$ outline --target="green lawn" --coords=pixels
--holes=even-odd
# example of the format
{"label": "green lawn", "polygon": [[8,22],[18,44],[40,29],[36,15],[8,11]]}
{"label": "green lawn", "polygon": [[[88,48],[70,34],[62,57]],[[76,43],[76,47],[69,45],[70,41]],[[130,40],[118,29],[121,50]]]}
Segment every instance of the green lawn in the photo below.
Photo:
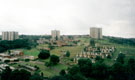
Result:
{"label": "green lawn", "polygon": [[23,51],[25,55],[29,55],[37,57],[39,53],[39,50],[35,49],[37,48],[33,48],[30,50],[24,49]]}
{"label": "green lawn", "polygon": [[35,62],[37,61],[33,62],[35,61],[32,61],[28,62],[21,62],[21,64],[27,64],[32,66],[36,66],[35,65],[39,67],[40,69],[41,70],[37,72],[43,72],[45,77],[51,77],[57,75],[59,75],[59,72],[63,69],[67,69],[68,66],[62,64],[58,64],[54,66],[50,67],[52,68],[47,67],[43,64],[45,64],[45,62]]}
{"label": "green lawn", "polygon": [[124,53],[126,56],[125,61],[126,61],[130,58],[135,58],[135,46],[122,45],[122,44],[111,43],[107,40],[98,40],[97,42],[103,45],[108,45],[117,47],[116,48],[116,50],[114,54],[113,52],[113,56],[112,60],[110,60],[106,59],[105,62],[110,65],[111,65],[115,62],[114,61],[117,57],[120,52]]}
{"label": "green lawn", "polygon": [[[123,44],[110,43],[108,39],[104,39],[102,40],[95,40],[95,42],[101,44],[99,45],[104,45],[115,46],[116,48],[115,54],[114,52],[113,54],[113,58],[111,59],[105,59],[104,62],[108,65],[112,65],[114,62],[114,58],[115,60],[120,52],[121,52],[125,54],[126,56],[125,60],[127,61],[128,59],[132,57],[133,58],[135,58],[135,46],[121,45]],[[84,38],[78,38],[83,41],[81,42],[83,43],[88,43],[90,39]]]}
{"label": "green lawn", "polygon": [[[104,62],[108,65],[112,65],[120,52],[124,53],[125,55],[126,53],[126,59],[125,59],[126,61],[131,57],[135,58],[135,47],[131,46],[123,45],[112,43],[110,43],[108,39],[105,39],[101,40],[95,40],[95,42],[101,45],[105,45],[114,46],[116,47],[116,50],[113,54],[113,55],[112,59],[105,59]],[[80,41],[81,39],[81,46],[65,47],[59,47],[52,50],[51,51],[51,55],[54,54],[59,56],[63,54],[63,52],[60,52],[64,50],[65,51],[69,50],[70,52],[70,56],[72,59],[75,55],[76,57],[76,54],[81,52],[83,50],[84,46],[83,44],[87,44],[85,45],[89,44],[89,42],[90,38],[79,38]],[[51,69],[44,66],[44,64],[40,64],[36,63],[36,65],[40,66],[41,70],[42,71],[43,71],[45,76],[49,76],[58,75],[59,71],[62,69],[68,68],[67,67],[67,65],[64,65],[60,64],[52,68]],[[23,50],[25,55],[31,55],[37,57],[38,53],[39,55],[39,50],[35,48],[34,48],[30,50],[23,49],[25,50]],[[37,47],[45,47],[48,45],[44,44],[42,44]],[[41,62],[44,62],[49,60],[49,59],[47,60],[41,60]],[[33,65],[35,65],[34,63]]]}
{"label": "green lawn", "polygon": [[62,52],[61,51],[65,50],[63,51],[68,51],[66,50],[70,51],[70,57],[74,57],[77,53],[80,53],[83,49],[84,46],[75,46],[71,47],[63,47],[57,48],[53,50],[51,50],[51,54],[54,54],[59,56],[64,53]]}
{"label": "green lawn", "polygon": [[40,47],[48,48],[48,44],[41,44],[36,47],[38,48],[42,48]]}

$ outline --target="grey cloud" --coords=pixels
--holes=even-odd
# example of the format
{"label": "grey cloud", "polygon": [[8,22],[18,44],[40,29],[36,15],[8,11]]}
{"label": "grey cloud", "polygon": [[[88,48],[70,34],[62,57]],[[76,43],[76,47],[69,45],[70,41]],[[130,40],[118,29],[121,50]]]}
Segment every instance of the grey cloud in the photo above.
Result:
{"label": "grey cloud", "polygon": [[62,34],[89,34],[89,29],[91,26],[95,26],[97,25],[103,28],[103,34],[106,35],[114,36],[127,37],[134,37],[135,39],[135,31],[134,33],[135,27],[135,8],[134,10],[135,4],[135,0],[11,0],[1,0],[0,3],[0,31],[7,30],[16,30],[20,32],[20,33],[29,34],[50,34],[51,29],[60,29]]}

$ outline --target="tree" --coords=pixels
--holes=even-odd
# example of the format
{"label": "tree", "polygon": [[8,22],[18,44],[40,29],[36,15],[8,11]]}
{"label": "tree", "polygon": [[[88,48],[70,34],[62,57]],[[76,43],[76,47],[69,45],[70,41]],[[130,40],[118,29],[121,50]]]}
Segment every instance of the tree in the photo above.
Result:
{"label": "tree", "polygon": [[95,78],[97,80],[104,80],[108,78],[109,74],[108,70],[108,66],[103,63],[99,62],[95,62],[97,63],[93,64],[91,77]]}
{"label": "tree", "polygon": [[8,63],[11,61],[8,59],[3,62]]}
{"label": "tree", "polygon": [[27,39],[18,39],[16,40],[10,41],[4,40],[0,41],[0,52],[3,52],[7,50],[19,48],[27,48],[32,46],[36,44],[35,43],[31,41],[30,41]]}
{"label": "tree", "polygon": [[29,80],[44,80],[43,77],[38,74],[35,74],[31,76]]}
{"label": "tree", "polygon": [[81,72],[80,71],[80,70],[78,66],[76,65],[70,68],[68,68],[68,72],[70,75],[74,75]]}
{"label": "tree", "polygon": [[55,76],[50,79],[48,80],[70,80],[68,79],[63,76]]}
{"label": "tree", "polygon": [[7,68],[3,71],[2,70],[1,76],[1,80],[9,80],[10,79],[10,75],[12,71],[9,67],[5,67]]}
{"label": "tree", "polygon": [[50,67],[53,65],[51,62],[47,62],[46,61],[45,66]]}
{"label": "tree", "polygon": [[86,80],[84,76],[82,74],[78,73],[74,75],[70,78],[73,80]]}
{"label": "tree", "polygon": [[58,56],[54,55],[51,55],[50,59],[50,63],[53,63],[51,64],[56,65],[58,62],[59,64],[59,60],[60,61]]}
{"label": "tree", "polygon": [[53,50],[55,47],[52,45],[47,46],[51,49],[49,50]]}
{"label": "tree", "polygon": [[57,35],[56,36],[56,40],[58,40],[59,39]]}
{"label": "tree", "polygon": [[90,40],[90,44],[93,48],[95,46],[95,42],[94,39],[92,39]]}
{"label": "tree", "polygon": [[135,59],[131,58],[128,60],[128,62],[127,67],[128,65],[128,71],[129,69],[130,73],[134,73],[135,75]]}
{"label": "tree", "polygon": [[128,74],[128,79],[131,80],[135,80],[135,59],[134,58],[130,58],[128,61],[127,65],[126,68],[127,66],[127,71],[126,71]]}
{"label": "tree", "polygon": [[64,69],[62,69],[59,74],[62,76],[64,76],[66,73]]}
{"label": "tree", "polygon": [[0,53],[6,51],[6,49],[4,47],[0,46]]}
{"label": "tree", "polygon": [[68,50],[66,53],[66,57],[70,57],[70,52]]}
{"label": "tree", "polygon": [[103,61],[103,60],[100,56],[96,56],[95,60],[102,63]]}
{"label": "tree", "polygon": [[31,60],[29,59],[25,59],[25,62],[29,62]]}
{"label": "tree", "polygon": [[111,73],[112,71],[112,79],[115,80],[129,80],[127,79],[127,75],[126,72],[127,74],[125,66],[121,63],[120,62],[116,62],[111,68],[112,69]]}
{"label": "tree", "polygon": [[81,72],[84,76],[89,77],[90,77],[92,69],[92,63],[90,59],[79,59],[78,64]]}
{"label": "tree", "polygon": [[69,79],[70,80],[85,80],[85,77],[81,74],[80,69],[78,65],[74,65],[73,67],[69,68],[68,69],[68,74],[66,75]]}
{"label": "tree", "polygon": [[112,58],[111,55],[108,55],[107,58],[110,59]]}
{"label": "tree", "polygon": [[41,50],[38,56],[38,58],[42,59],[46,59],[50,57],[50,51],[48,50]]}
{"label": "tree", "polygon": [[87,47],[84,47],[84,51],[87,52]]}
{"label": "tree", "polygon": [[8,52],[9,56],[11,52],[9,49]]}
{"label": "tree", "polygon": [[118,57],[116,61],[122,63],[120,64],[124,64],[124,62],[125,54],[121,53],[118,55]]}
{"label": "tree", "polygon": [[30,76],[31,78],[31,73],[23,69],[19,70],[15,70],[11,72],[10,80],[29,80]]}

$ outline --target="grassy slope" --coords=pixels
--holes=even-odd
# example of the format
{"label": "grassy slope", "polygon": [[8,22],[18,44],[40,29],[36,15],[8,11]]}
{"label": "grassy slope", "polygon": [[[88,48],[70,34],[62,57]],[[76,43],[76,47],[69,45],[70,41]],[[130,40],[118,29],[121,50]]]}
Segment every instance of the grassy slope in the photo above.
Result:
{"label": "grassy slope", "polygon": [[75,46],[71,47],[65,47],[57,48],[51,51],[51,53],[59,56],[63,53],[61,52],[62,50],[67,51],[67,50],[70,51],[70,57],[73,57],[74,56],[81,51],[82,51],[83,47],[84,46]]}
{"label": "grassy slope", "polygon": [[23,51],[25,55],[29,55],[37,57],[38,53],[39,55],[39,50],[36,49],[36,48],[32,48],[34,49],[28,50],[24,49]]}
{"label": "grassy slope", "polygon": [[49,68],[44,65],[44,61],[43,63],[39,62],[34,62],[30,61],[32,62],[24,62],[20,64],[28,64],[32,66],[36,66],[35,65],[39,67],[41,72],[45,73],[44,74],[44,76],[51,77],[57,75],[59,75],[59,73],[61,70],[62,69],[67,69],[67,66],[62,64],[59,64],[53,67]]}
{"label": "grassy slope", "polygon": [[[105,59],[105,60],[104,62],[108,65],[112,65],[114,63],[114,59],[116,59],[120,51],[126,54],[127,57],[126,60],[130,58],[131,57],[135,57],[135,47],[125,45],[121,45],[113,43],[111,43],[106,39],[104,40],[96,40],[96,42],[101,44],[102,45],[106,45],[115,46],[117,50],[116,51],[113,55],[113,58],[111,59]],[[81,41],[81,46],[67,47],[60,47],[55,49],[51,51],[51,54],[54,54],[60,56],[62,54],[61,50],[69,50],[71,54],[71,57],[73,57],[78,53],[83,50],[84,46],[84,45],[88,45],[89,44],[89,40],[91,39],[85,38],[79,38]],[[43,64],[39,63],[34,63],[28,62],[28,63],[33,65],[34,66],[35,64],[39,66],[41,70],[41,72],[43,72],[45,76],[51,76],[58,75],[60,70],[62,69],[66,69],[68,67],[67,65],[59,64],[58,65],[51,68],[51,69],[44,66],[44,62]],[[36,48],[34,48],[30,50],[24,50],[25,55],[32,55],[36,57],[38,57],[36,56],[40,53],[39,52]],[[46,45],[39,45],[39,47],[46,47]],[[48,61],[46,60],[42,62]]]}
{"label": "grassy slope", "polygon": [[[44,65],[46,61],[49,61],[49,59],[45,60],[40,60],[40,63],[36,62],[37,63],[31,62],[21,62],[24,64],[29,64],[33,66],[37,65],[38,66],[40,67],[42,73],[43,71],[44,75],[44,76],[48,76],[49,77],[53,76],[58,75],[61,70],[63,69],[67,69],[68,66],[63,64],[59,64],[51,68],[49,68]],[[60,51],[64,50],[66,51],[69,50],[70,51],[71,57],[75,56],[75,55],[81,51],[82,51],[82,50],[84,46],[74,46],[72,47],[62,47],[56,48],[53,50],[51,50],[51,54],[54,54],[59,56],[63,53]],[[25,55],[31,55],[37,57],[39,53],[39,50],[35,48],[30,49],[32,50],[28,50],[24,49],[23,51]],[[38,45],[40,46],[36,46],[39,47],[46,47],[46,45]]]}
{"label": "grassy slope", "polygon": [[117,57],[120,52],[124,53],[126,56],[125,60],[127,61],[128,59],[132,57],[133,58],[135,58],[135,46],[123,45],[122,44],[110,43],[108,39],[104,39],[106,40],[98,40],[97,42],[103,45],[107,45],[114,46],[116,47],[116,51],[113,55],[113,56],[112,60],[106,59],[105,62],[107,64],[112,65],[114,61]]}

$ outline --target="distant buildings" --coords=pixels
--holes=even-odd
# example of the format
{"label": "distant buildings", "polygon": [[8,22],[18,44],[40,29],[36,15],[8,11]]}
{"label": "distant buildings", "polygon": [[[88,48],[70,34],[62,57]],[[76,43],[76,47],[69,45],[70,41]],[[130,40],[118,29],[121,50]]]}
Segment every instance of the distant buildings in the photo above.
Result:
{"label": "distant buildings", "polygon": [[49,43],[49,40],[44,38],[39,38],[39,40],[37,40],[37,43],[40,44]]}
{"label": "distant buildings", "polygon": [[60,31],[58,30],[53,30],[51,31],[52,39],[55,40],[59,40],[60,38]]}
{"label": "distant buildings", "polygon": [[96,39],[102,39],[102,28],[91,27],[90,30],[90,37]]}
{"label": "distant buildings", "polygon": [[18,32],[2,32],[2,40],[14,40],[19,38]]}

